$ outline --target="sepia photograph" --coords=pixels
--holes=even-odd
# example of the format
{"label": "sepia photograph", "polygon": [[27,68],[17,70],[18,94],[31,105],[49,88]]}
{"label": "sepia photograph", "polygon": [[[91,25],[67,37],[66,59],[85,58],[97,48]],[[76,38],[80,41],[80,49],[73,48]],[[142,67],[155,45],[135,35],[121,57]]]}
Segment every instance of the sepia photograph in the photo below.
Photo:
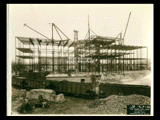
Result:
{"label": "sepia photograph", "polygon": [[153,19],[154,17],[153,4],[6,4],[7,32],[7,116],[154,116],[154,98],[153,59]]}

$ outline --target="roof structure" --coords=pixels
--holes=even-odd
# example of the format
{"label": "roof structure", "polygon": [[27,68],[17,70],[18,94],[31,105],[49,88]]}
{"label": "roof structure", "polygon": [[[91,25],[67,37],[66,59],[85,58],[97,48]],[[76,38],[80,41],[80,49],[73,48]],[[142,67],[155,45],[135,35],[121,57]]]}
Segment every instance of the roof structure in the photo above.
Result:
{"label": "roof structure", "polygon": [[[61,45],[65,47],[68,43],[70,48],[71,47],[78,42],[82,44],[86,44],[83,46],[79,46],[78,49],[83,49],[84,47],[88,47],[88,44],[99,44],[104,46],[100,47],[100,49],[107,49],[122,50],[133,50],[142,48],[146,48],[146,46],[138,46],[122,45],[113,45],[111,44],[115,42],[115,39],[111,38],[113,39],[99,38],[95,38],[91,40],[80,40],[76,41],[64,40],[54,40],[54,45],[61,46]],[[19,40],[20,41],[24,44],[29,45],[40,45],[42,44],[47,45],[45,44],[49,45],[53,45],[52,44],[53,41],[50,39],[43,39],[37,38],[21,37],[17,37]],[[23,49],[24,50],[17,48],[18,49],[22,51],[23,52],[30,52],[32,51],[25,49],[27,50]],[[90,46],[90,49],[95,49],[95,47]]]}
{"label": "roof structure", "polygon": [[66,42],[67,44],[69,40],[68,39],[64,40],[54,40],[52,41],[51,39],[37,38],[23,37],[15,37],[19,39],[18,40],[22,42],[23,44],[28,45],[42,45],[40,44],[47,45],[52,45],[54,41],[54,45],[58,45],[56,46],[62,45],[66,45]]}

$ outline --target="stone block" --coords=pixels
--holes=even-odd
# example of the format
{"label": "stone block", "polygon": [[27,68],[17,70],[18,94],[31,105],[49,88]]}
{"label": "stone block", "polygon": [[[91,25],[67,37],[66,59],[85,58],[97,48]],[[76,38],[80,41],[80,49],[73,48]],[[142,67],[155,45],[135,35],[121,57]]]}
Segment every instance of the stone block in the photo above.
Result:
{"label": "stone block", "polygon": [[65,100],[64,94],[59,94],[55,96],[55,102],[58,103],[63,103]]}

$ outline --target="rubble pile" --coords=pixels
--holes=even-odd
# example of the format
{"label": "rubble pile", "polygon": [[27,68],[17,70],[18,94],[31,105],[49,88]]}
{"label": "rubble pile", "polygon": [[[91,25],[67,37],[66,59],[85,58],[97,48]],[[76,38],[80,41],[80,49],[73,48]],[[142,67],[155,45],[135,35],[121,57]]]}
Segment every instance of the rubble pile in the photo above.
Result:
{"label": "rubble pile", "polygon": [[66,100],[65,99],[63,94],[59,94],[55,96],[54,102],[58,103],[62,103]]}
{"label": "rubble pile", "polygon": [[108,114],[127,114],[127,105],[150,105],[150,98],[146,96],[134,94],[126,96],[112,95],[106,98],[98,99],[97,99],[90,104],[89,107],[92,108],[98,108],[97,111],[97,113]]}
{"label": "rubble pile", "polygon": [[17,111],[19,113],[32,113],[32,110],[35,108],[48,108],[52,102],[59,103],[63,103],[65,100],[65,98],[63,94],[60,94],[56,95],[56,92],[54,90],[48,89],[32,89],[29,91],[24,90],[26,89],[21,89],[18,93],[16,97],[15,95],[13,99],[12,97],[12,111]]}
{"label": "rubble pile", "polygon": [[26,98],[31,99],[37,99],[38,101],[40,94],[42,97],[42,98],[48,101],[56,101],[54,99],[56,95],[56,92],[54,90],[48,89],[34,89],[30,90],[28,93],[27,91]]}

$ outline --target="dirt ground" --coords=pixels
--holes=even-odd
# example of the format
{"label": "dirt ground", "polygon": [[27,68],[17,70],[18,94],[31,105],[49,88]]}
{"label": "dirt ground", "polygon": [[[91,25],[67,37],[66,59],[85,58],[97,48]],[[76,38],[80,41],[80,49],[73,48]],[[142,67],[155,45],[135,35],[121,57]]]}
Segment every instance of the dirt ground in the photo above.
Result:
{"label": "dirt ground", "polygon": [[93,100],[89,100],[80,98],[70,97],[65,96],[65,102],[63,103],[52,103],[50,107],[51,108],[47,108],[41,109],[43,108],[39,108],[33,109],[35,110],[31,113],[33,114],[96,114],[96,112],[95,108],[90,108],[88,107]]}
{"label": "dirt ground", "polygon": [[[131,103],[132,104],[144,104],[142,103],[149,105],[150,103],[150,98],[142,95],[138,95],[134,94],[135,95],[125,96],[112,95],[106,98],[100,99],[96,99],[94,100],[81,98],[77,97],[65,96],[65,102],[61,103],[53,103],[55,102],[50,103],[50,104],[49,108],[34,108],[31,114],[32,115],[44,114],[45,115],[77,115],[93,115],[93,114],[97,115],[101,115],[118,114],[127,114],[126,105]],[[15,102],[16,101],[12,100],[12,111],[13,115],[16,114],[20,114],[14,109],[15,105]],[[14,95],[15,98],[17,94],[19,90],[20,89],[14,89],[16,88],[12,87],[12,99]]]}
{"label": "dirt ground", "polygon": [[[88,107],[93,100],[86,99],[67,96],[65,96],[65,102],[61,103],[55,103],[53,102],[51,103],[49,108],[37,108],[33,109],[32,113],[30,114],[96,114],[95,108],[90,108]],[[16,96],[19,90],[14,88],[13,86],[12,88],[12,98]],[[16,113],[18,112],[14,110],[14,101],[12,101],[12,113]]]}

